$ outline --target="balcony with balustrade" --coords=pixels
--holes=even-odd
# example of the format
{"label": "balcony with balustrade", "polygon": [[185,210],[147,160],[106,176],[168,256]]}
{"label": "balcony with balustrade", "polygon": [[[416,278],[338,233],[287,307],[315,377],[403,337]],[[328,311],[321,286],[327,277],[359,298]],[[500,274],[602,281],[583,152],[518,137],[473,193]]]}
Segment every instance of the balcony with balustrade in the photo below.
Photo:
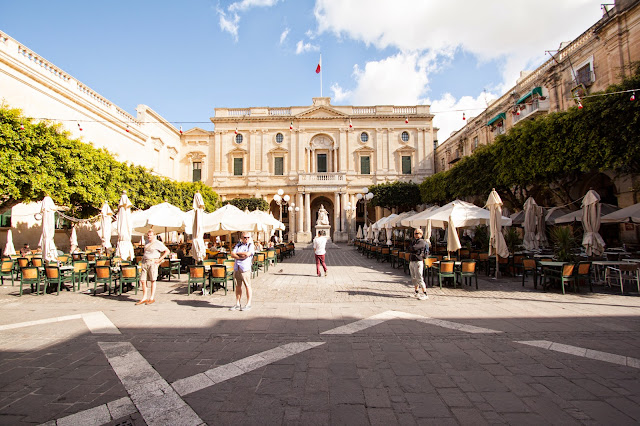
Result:
{"label": "balcony with balustrade", "polygon": [[324,186],[329,185],[344,185],[346,182],[346,173],[334,172],[326,172],[322,173],[303,173],[299,174],[298,184],[305,185],[320,185]]}

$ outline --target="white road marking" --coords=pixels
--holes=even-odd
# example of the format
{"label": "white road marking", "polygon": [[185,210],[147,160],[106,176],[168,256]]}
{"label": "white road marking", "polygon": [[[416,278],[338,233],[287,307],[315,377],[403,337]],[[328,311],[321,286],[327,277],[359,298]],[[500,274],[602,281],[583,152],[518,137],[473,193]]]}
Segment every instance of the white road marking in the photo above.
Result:
{"label": "white road marking", "polygon": [[45,423],[46,426],[82,426],[90,424],[101,425],[134,413],[138,411],[129,397],[124,397],[117,400],[58,419]]}
{"label": "white road marking", "polygon": [[163,425],[172,424],[199,425],[204,423],[191,407],[184,402],[176,392],[129,342],[97,342],[127,391],[136,407],[148,425]]}
{"label": "white road marking", "polygon": [[576,356],[602,361],[606,362],[630,367],[640,369],[640,359],[584,348],[543,340],[536,341],[516,341],[516,343],[537,347],[558,352],[570,354]]}
{"label": "white road marking", "polygon": [[19,328],[28,327],[36,325],[47,324],[72,320],[83,319],[90,331],[95,334],[120,334],[120,332],[104,313],[100,311],[70,315],[44,319],[24,322],[5,325],[0,326],[0,331],[9,330]]}

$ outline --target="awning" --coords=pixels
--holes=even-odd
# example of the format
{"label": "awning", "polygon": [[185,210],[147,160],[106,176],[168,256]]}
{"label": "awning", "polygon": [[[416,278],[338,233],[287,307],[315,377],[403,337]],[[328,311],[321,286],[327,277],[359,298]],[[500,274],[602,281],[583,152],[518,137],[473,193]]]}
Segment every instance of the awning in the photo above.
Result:
{"label": "awning", "polygon": [[506,113],[500,113],[494,117],[490,120],[488,121],[487,126],[491,126],[494,123],[500,120],[506,120]]}
{"label": "awning", "polygon": [[535,87],[534,89],[523,96],[517,101],[517,104],[520,104],[524,102],[530,97],[531,97],[535,94],[538,94],[539,96],[543,96],[541,87]]}

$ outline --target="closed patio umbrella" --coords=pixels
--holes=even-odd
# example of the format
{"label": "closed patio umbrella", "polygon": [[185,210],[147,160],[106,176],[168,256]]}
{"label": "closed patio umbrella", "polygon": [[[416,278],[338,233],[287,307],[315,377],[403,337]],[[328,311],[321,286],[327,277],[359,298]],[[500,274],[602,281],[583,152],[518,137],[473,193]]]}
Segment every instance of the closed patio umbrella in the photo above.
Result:
{"label": "closed patio umbrella", "polygon": [[524,233],[523,245],[526,250],[534,250],[538,248],[538,242],[536,239],[536,230],[538,222],[536,214],[538,205],[532,197],[529,197],[524,204],[524,219],[523,223]]}
{"label": "closed patio umbrella", "polygon": [[70,237],[70,253],[74,253],[77,250],[78,246],[77,235],[75,226],[73,226],[72,229]]}
{"label": "closed patio umbrella", "polygon": [[41,239],[42,255],[44,262],[57,261],[57,250],[54,242],[55,228],[55,215],[56,207],[51,197],[45,196],[42,202],[41,210],[42,218],[42,234]]}
{"label": "closed patio umbrella", "polygon": [[449,216],[448,224],[447,229],[447,252],[456,252],[462,247],[459,238],[456,227],[453,220],[452,216]]}
{"label": "closed patio umbrella", "polygon": [[502,231],[502,206],[503,204],[497,192],[493,188],[487,202],[491,217],[489,226],[490,230],[490,235],[489,254],[496,254],[496,279],[499,273],[498,262],[498,256],[505,258],[509,256],[509,252]]}
{"label": "closed patio umbrella", "polygon": [[536,206],[536,211],[537,229],[535,234],[538,248],[547,247],[548,243],[546,235],[546,230],[545,209],[540,206]]}
{"label": "closed patio umbrella", "polygon": [[202,195],[196,191],[193,201],[194,217],[193,224],[191,229],[192,233],[192,245],[191,254],[196,261],[197,262],[201,262],[204,258],[206,254],[206,247],[203,239],[204,235],[203,221],[204,209],[205,204]]}
{"label": "closed patio umbrella", "polygon": [[17,254],[13,243],[12,232],[10,228],[7,232],[7,237],[5,247],[3,253],[5,256],[9,256]]}
{"label": "closed patio umbrella", "polygon": [[363,237],[363,235],[362,226],[359,226],[356,234],[356,238],[358,239],[362,239]]}
{"label": "closed patio umbrella", "polygon": [[585,196],[582,203],[582,222],[584,233],[582,244],[585,248],[587,256],[600,256],[604,251],[605,243],[599,233],[601,213],[600,196],[593,190],[589,190]]}
{"label": "closed patio umbrella", "polygon": [[107,202],[104,203],[101,209],[100,218],[101,227],[98,233],[100,237],[102,243],[102,247],[108,249],[112,247],[110,242],[111,236],[111,227],[113,212]]}
{"label": "closed patio umbrella", "polygon": [[126,191],[123,191],[119,203],[118,210],[117,223],[118,241],[116,251],[116,255],[121,257],[122,260],[131,260],[135,259],[133,246],[131,242],[133,227],[131,216],[131,210],[132,204],[128,198]]}

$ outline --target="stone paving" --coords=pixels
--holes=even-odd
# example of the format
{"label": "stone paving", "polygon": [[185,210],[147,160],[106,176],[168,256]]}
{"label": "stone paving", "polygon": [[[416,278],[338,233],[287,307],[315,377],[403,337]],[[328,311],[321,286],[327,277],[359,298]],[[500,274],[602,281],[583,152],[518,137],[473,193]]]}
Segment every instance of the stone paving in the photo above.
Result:
{"label": "stone paving", "polygon": [[595,293],[562,294],[555,289],[546,293],[533,289],[530,277],[523,289],[520,277],[495,280],[480,276],[479,288],[428,288],[429,300],[415,300],[408,275],[388,264],[361,256],[353,247],[342,245],[327,252],[328,277],[317,278],[312,250],[297,250],[295,255],[255,278],[253,310],[229,311],[235,296],[218,291],[212,295],[186,294],[186,279],[160,282],[156,304],[136,307],[133,291],[121,296],[64,292],[57,296],[17,295],[19,286],[0,286],[0,424],[101,424],[124,425],[167,424],[637,424],[640,420],[640,299],[636,293],[622,296],[596,285]]}

